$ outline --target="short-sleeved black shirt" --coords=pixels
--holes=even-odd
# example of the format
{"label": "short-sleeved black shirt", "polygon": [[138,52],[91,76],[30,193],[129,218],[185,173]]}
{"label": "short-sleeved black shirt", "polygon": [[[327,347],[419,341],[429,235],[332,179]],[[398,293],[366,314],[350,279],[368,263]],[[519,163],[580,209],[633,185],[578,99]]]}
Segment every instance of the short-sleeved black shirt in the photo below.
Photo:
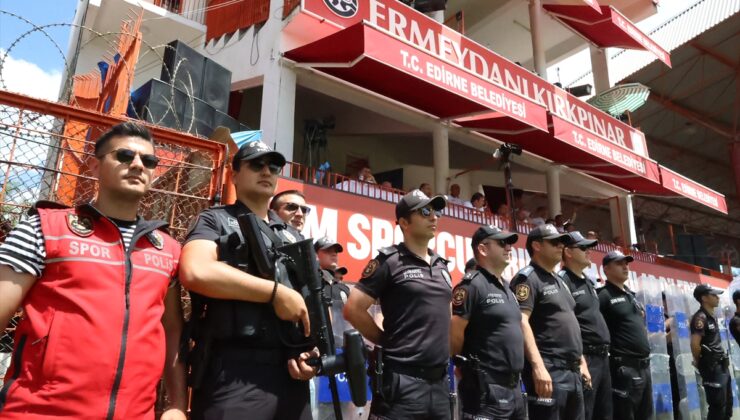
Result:
{"label": "short-sleeved black shirt", "polygon": [[740,347],[740,313],[736,312],[734,316],[731,319],[729,325],[729,329],[732,335]]}
{"label": "short-sleeved black shirt", "polygon": [[429,250],[430,264],[410,251],[402,244],[381,249],[379,255],[368,263],[356,288],[374,298],[379,300],[384,319],[381,344],[389,360],[419,367],[435,367],[447,363],[449,358],[449,340],[450,306],[452,285],[446,260]]}
{"label": "short-sleeved black shirt", "polygon": [[547,271],[531,261],[530,265],[520,270],[511,282],[511,287],[519,303],[521,309],[531,310],[529,320],[540,355],[544,357],[551,357],[563,359],[569,361],[575,361],[581,358],[583,350],[580,329],[574,311],[575,303],[566,284],[558,275]]}
{"label": "short-sleeved black shirt", "polygon": [[[195,224],[188,234],[185,241],[186,243],[197,239],[215,241],[220,237],[234,231],[231,229],[239,230],[237,218],[239,215],[252,213],[254,212],[238,200],[235,204],[214,207],[207,209],[200,214]],[[282,239],[284,243],[291,243],[303,240],[302,235],[294,227],[287,225],[274,211],[268,212],[270,228]],[[217,214],[226,212],[226,219],[229,226],[223,226]]]}
{"label": "short-sleeved black shirt", "polygon": [[692,334],[701,335],[701,344],[702,346],[706,345],[709,349],[717,353],[725,352],[722,347],[718,322],[714,316],[709,313],[702,307],[692,316],[690,327]]}
{"label": "short-sleeved black shirt", "polygon": [[575,314],[580,326],[582,341],[584,346],[596,346],[608,344],[610,343],[609,331],[605,321],[600,311],[600,305],[598,296],[591,280],[584,272],[582,278],[566,267],[560,273],[560,275],[568,286],[576,304],[575,309]]}
{"label": "short-sleeved black shirt", "polygon": [[610,332],[611,342],[610,351],[612,355],[617,356],[643,358],[649,357],[650,351],[645,320],[645,311],[641,303],[636,299],[635,294],[626,286],[623,290],[607,280],[605,285],[598,290],[601,311]]}
{"label": "short-sleeved black shirt", "polygon": [[462,355],[472,355],[477,356],[483,369],[492,373],[503,374],[519,373],[522,369],[524,362],[524,351],[521,327],[521,313],[515,296],[504,282],[486,270],[480,267],[467,273],[452,293],[452,313],[469,321],[465,331]]}

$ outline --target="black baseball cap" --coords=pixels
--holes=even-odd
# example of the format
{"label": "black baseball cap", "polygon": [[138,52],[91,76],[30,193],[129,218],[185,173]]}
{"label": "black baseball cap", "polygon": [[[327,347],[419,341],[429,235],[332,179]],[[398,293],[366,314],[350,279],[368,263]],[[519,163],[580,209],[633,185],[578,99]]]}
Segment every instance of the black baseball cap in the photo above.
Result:
{"label": "black baseball cap", "polygon": [[242,145],[234,156],[232,162],[232,167],[236,167],[239,161],[252,160],[264,156],[269,156],[274,162],[280,166],[284,166],[286,162],[285,158],[280,152],[275,151],[262,141],[252,141]]}
{"label": "black baseball cap", "polygon": [[733,302],[737,302],[735,301],[740,300],[740,289],[736,290],[735,290],[732,295]]}
{"label": "black baseball cap", "polygon": [[531,230],[528,235],[528,242],[539,240],[560,240],[566,244],[570,244],[570,238],[569,234],[560,232],[551,224],[543,224]]}
{"label": "black baseball cap", "polygon": [[506,232],[494,225],[485,225],[478,228],[472,236],[472,248],[474,249],[482,242],[486,239],[503,240],[508,244],[514,244],[518,240],[518,236],[516,233]]}
{"label": "black baseball cap", "polygon": [[634,261],[633,257],[629,255],[624,255],[621,251],[615,250],[607,253],[604,257],[602,261],[602,265],[606,266],[608,264],[612,262],[625,260],[629,263]]}
{"label": "black baseball cap", "polygon": [[343,252],[343,246],[337,242],[332,240],[327,237],[323,237],[319,239],[314,243],[314,248],[316,251],[320,250],[324,250],[335,247],[337,248],[337,252]]}
{"label": "black baseball cap", "polygon": [[342,275],[346,275],[348,273],[348,269],[342,265],[335,270],[335,273],[338,273]]}
{"label": "black baseball cap", "polygon": [[414,211],[432,204],[433,210],[441,210],[445,208],[447,202],[444,196],[440,195],[434,196],[430,198],[418,189],[414,189],[402,197],[402,198],[396,205],[395,211],[396,215],[396,219],[407,216]]}
{"label": "black baseball cap", "polygon": [[593,240],[587,239],[578,231],[573,231],[567,234],[571,238],[570,246],[582,246],[591,247],[595,246],[598,242],[597,240]]}
{"label": "black baseball cap", "polygon": [[[693,295],[697,301],[701,301],[701,297],[709,294],[716,295],[720,295],[724,293],[724,290],[715,288],[708,284],[701,284],[696,286],[694,290]],[[733,296],[734,298],[734,293]]]}

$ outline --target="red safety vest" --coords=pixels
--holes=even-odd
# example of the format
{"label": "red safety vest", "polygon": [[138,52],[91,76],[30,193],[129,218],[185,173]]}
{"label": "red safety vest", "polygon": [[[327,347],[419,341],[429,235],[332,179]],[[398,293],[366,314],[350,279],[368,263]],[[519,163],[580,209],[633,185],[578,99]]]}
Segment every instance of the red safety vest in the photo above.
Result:
{"label": "red safety vest", "polygon": [[47,253],[43,275],[36,281],[23,302],[24,316],[15,333],[15,349],[0,397],[0,419],[44,419],[48,418],[93,419],[153,419],[157,383],[162,374],[165,357],[165,336],[161,321],[168,287],[177,270],[180,246],[173,238],[158,230],[166,226],[164,222],[139,220],[128,253],[124,249],[120,231],[114,223],[88,205],[72,209],[38,208]]}

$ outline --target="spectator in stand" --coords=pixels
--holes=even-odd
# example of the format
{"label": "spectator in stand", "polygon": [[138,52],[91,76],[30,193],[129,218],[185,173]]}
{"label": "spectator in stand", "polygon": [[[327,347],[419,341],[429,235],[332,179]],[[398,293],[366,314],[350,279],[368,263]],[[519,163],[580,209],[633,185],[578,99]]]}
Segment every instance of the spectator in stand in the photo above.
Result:
{"label": "spectator in stand", "polygon": [[535,211],[533,217],[531,218],[531,222],[535,227],[538,226],[542,225],[546,223],[547,215],[547,207],[541,206],[539,206]]}
{"label": "spectator in stand", "polygon": [[472,196],[470,201],[464,203],[465,207],[473,208],[480,211],[484,211],[486,202],[485,197],[482,193],[476,191]]}
{"label": "spectator in stand", "polygon": [[562,214],[559,214],[555,216],[554,220],[554,224],[556,228],[559,232],[563,233],[565,232],[564,225],[565,222]]}
{"label": "spectator in stand", "polygon": [[496,212],[496,215],[501,218],[507,221],[510,217],[510,213],[511,214],[510,208],[507,204],[503,203],[504,204],[499,205]]}
{"label": "spectator in stand", "polygon": [[306,205],[305,197],[299,190],[286,190],[275,195],[270,204],[270,209],[276,213],[284,222],[292,226],[301,233],[305,223],[305,218],[310,212],[311,208]]}
{"label": "spectator in stand", "polygon": [[12,227],[11,222],[4,218],[0,218],[0,243],[4,242],[8,234],[12,229]]}
{"label": "spectator in stand", "polygon": [[529,218],[529,212],[524,209],[520,209],[516,211],[516,223],[519,225],[532,225],[532,223],[530,219]]}
{"label": "spectator in stand", "polygon": [[622,237],[620,236],[614,236],[612,243],[612,245],[622,248],[625,247],[625,243]]}
{"label": "spectator in stand", "polygon": [[377,184],[377,182],[374,177],[369,166],[364,166],[358,171],[357,178],[360,182],[361,181],[372,184]]}
{"label": "spectator in stand", "polygon": [[586,238],[590,240],[592,239],[595,240],[599,240],[599,237],[596,231],[588,231],[586,235]]}
{"label": "spectator in stand", "polygon": [[431,197],[435,194],[433,194],[433,190],[431,184],[427,183],[423,183],[419,186],[419,190],[420,190],[426,195],[429,197]]}
{"label": "spectator in stand", "polygon": [[460,198],[461,187],[457,184],[452,184],[450,187],[450,194],[448,197],[448,203],[451,203],[459,205],[464,205],[464,201]]}
{"label": "spectator in stand", "polygon": [[383,181],[380,185],[382,188],[387,189],[393,189],[393,186],[391,182],[389,181]]}

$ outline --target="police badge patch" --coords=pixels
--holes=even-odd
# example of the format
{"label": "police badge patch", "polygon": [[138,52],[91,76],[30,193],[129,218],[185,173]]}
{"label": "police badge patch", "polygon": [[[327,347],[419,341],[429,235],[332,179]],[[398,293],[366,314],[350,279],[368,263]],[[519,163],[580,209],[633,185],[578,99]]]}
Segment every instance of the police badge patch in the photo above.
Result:
{"label": "police badge patch", "polygon": [[530,289],[528,285],[526,284],[518,284],[515,290],[515,294],[518,301],[523,301],[527,300],[530,294]]}
{"label": "police badge patch", "polygon": [[82,237],[86,237],[90,236],[93,232],[93,223],[91,218],[87,216],[79,215],[73,213],[67,214],[67,223],[70,230],[77,235]]}
{"label": "police badge patch", "polygon": [[694,323],[694,328],[697,330],[703,330],[704,328],[704,324],[703,320],[699,317],[698,316],[696,320]]}
{"label": "police badge patch", "polygon": [[363,269],[361,277],[364,278],[370,277],[377,269],[379,265],[378,261],[374,259],[369,261],[365,268]]}
{"label": "police badge patch", "polygon": [[149,239],[152,244],[156,249],[161,250],[163,249],[164,245],[164,239],[161,234],[157,231],[155,230],[156,231],[152,231],[149,235]]}
{"label": "police badge patch", "polygon": [[466,298],[467,294],[467,290],[461,287],[457,288],[453,291],[453,296],[452,300],[453,306],[459,306],[463,304]]}

